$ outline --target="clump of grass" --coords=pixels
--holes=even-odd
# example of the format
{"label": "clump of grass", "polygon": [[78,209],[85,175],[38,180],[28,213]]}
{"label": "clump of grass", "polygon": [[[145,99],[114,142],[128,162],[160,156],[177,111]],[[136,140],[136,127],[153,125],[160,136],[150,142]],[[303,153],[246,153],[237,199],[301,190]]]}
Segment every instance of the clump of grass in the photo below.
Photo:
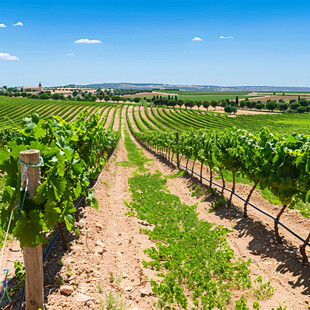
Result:
{"label": "clump of grass", "polygon": [[152,159],[148,159],[144,154],[141,148],[138,148],[135,143],[131,140],[129,132],[126,130],[124,130],[124,143],[127,153],[127,155],[128,161],[124,161],[118,162],[117,161],[116,166],[131,167],[137,167],[139,172],[144,172],[148,170],[144,166],[145,163],[152,161]]}
{"label": "clump of grass", "polygon": [[175,179],[173,178],[181,177],[186,173],[185,170],[179,170],[179,171],[173,174],[166,175],[165,178],[170,179]]}
{"label": "clump of grass", "polygon": [[190,195],[193,197],[199,198],[205,195],[206,194],[205,190],[201,187],[201,185],[195,183],[195,185],[194,183],[190,189]]}

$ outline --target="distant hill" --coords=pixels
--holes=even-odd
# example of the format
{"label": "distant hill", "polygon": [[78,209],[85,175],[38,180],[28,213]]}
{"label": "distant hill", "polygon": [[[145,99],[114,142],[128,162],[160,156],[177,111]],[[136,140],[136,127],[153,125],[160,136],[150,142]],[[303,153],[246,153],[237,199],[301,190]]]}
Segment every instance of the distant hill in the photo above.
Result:
{"label": "distant hill", "polygon": [[250,91],[248,92],[255,91],[278,91],[282,92],[287,91],[294,91],[299,92],[306,91],[310,91],[310,87],[293,87],[271,86],[229,86],[221,87],[223,86],[205,85],[177,85],[167,84],[145,83],[100,83],[96,84],[80,85],[85,86],[91,88],[103,88],[126,89],[162,89],[160,90],[167,89],[194,90],[197,91]]}

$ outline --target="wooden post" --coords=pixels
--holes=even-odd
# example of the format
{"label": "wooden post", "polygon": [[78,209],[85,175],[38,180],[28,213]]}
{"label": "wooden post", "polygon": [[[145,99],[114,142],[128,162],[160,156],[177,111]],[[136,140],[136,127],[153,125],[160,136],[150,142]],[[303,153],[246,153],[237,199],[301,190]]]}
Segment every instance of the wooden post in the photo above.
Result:
{"label": "wooden post", "polygon": [[[42,243],[35,247],[31,247],[23,246],[23,252],[26,275],[26,281],[25,285],[26,293],[26,310],[38,310],[39,308],[43,309],[44,301],[44,291],[43,287],[44,283],[43,264]],[[31,199],[35,196],[36,190],[40,183],[40,167],[35,167],[27,166],[27,170],[26,172],[28,179],[28,189],[29,199]],[[35,165],[39,164],[40,160],[40,150],[26,150],[21,152],[20,153],[20,160],[25,163]],[[21,173],[23,173],[27,165],[21,164]],[[24,177],[22,181],[22,186],[25,187],[26,185],[26,181]]]}
{"label": "wooden post", "polygon": [[179,134],[180,133],[176,132],[176,137],[177,151],[177,167],[180,168],[179,155],[178,143],[179,139]]}

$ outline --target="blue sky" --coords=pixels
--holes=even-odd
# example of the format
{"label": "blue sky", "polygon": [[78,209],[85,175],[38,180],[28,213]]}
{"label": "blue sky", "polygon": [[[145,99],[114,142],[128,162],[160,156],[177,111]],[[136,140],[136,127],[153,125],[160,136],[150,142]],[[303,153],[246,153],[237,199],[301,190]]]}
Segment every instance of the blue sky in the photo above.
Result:
{"label": "blue sky", "polygon": [[[310,86],[310,1],[263,0],[207,1],[161,1],[93,1],[65,1],[1,0],[0,15],[0,85],[36,85],[40,80],[44,86],[60,85],[72,83],[83,84],[102,82],[144,82],[184,84],[242,85]],[[101,42],[93,44],[74,43],[80,39],[97,40]],[[195,37],[202,39],[193,41]],[[23,24],[14,26],[19,22]]]}

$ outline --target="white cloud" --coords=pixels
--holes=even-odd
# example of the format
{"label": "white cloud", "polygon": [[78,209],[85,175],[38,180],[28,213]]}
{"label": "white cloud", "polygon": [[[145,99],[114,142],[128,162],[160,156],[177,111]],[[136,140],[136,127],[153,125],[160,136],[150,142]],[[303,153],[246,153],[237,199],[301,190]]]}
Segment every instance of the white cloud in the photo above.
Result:
{"label": "white cloud", "polygon": [[0,59],[3,60],[11,61],[14,60],[19,60],[19,58],[15,56],[13,56],[8,53],[1,53],[0,51]]}
{"label": "white cloud", "polygon": [[8,27],[4,24],[0,24],[0,28],[5,28]]}
{"label": "white cloud", "polygon": [[24,26],[22,22],[18,22],[14,24],[12,25],[14,26]]}
{"label": "white cloud", "polygon": [[202,41],[202,38],[198,37],[195,37],[191,40],[194,41]]}
{"label": "white cloud", "polygon": [[221,36],[218,38],[223,39],[233,39],[233,36]]}
{"label": "white cloud", "polygon": [[81,40],[77,40],[73,43],[79,43],[90,44],[94,44],[103,43],[99,40],[96,40],[84,39],[79,39]]}
{"label": "white cloud", "polygon": [[72,53],[68,53],[65,55],[70,56],[74,56],[76,54]]}

